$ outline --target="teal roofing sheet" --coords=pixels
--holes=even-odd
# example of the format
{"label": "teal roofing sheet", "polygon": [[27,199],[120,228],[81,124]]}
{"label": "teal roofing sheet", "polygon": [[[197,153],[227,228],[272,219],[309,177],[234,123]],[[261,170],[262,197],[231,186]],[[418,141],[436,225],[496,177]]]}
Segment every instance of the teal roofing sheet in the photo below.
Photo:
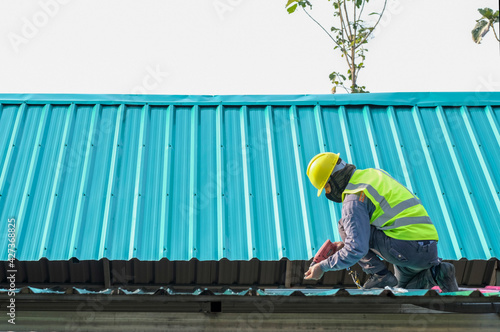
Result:
{"label": "teal roofing sheet", "polygon": [[[81,260],[126,260],[134,258],[141,260],[219,260],[278,259],[305,260],[311,258],[327,238],[339,240],[336,224],[340,216],[340,205],[315,196],[316,190],[309,182],[305,173],[308,162],[317,153],[325,151],[340,152],[342,158],[362,169],[372,167],[385,169],[421,198],[439,232],[439,254],[445,259],[487,259],[500,256],[500,172],[497,165],[500,160],[500,92],[479,93],[404,93],[347,95],[253,96],[9,95],[0,95],[0,217],[6,228],[9,218],[15,219],[17,256],[18,260],[65,260],[75,257]],[[0,247],[7,248],[8,236],[0,237]],[[0,260],[8,260],[8,250],[0,251]]]}

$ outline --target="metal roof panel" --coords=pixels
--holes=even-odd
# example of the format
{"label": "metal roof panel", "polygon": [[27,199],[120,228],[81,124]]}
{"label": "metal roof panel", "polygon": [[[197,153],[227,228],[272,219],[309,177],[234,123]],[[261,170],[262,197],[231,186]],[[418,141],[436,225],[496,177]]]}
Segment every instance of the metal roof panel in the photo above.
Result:
{"label": "metal roof panel", "polygon": [[[280,259],[305,260],[311,258],[325,239],[339,240],[336,224],[340,216],[340,205],[318,198],[305,173],[309,159],[321,151],[334,151],[361,169],[371,167],[385,169],[422,199],[440,234],[439,253],[445,259],[486,259],[499,256],[500,174],[496,165],[500,151],[500,93],[404,93],[395,94],[280,96],[147,96],[111,95],[0,95],[0,215],[3,221],[14,216],[17,221],[17,258],[25,261],[70,259],[91,260],[101,259],[157,261],[164,258],[174,261],[196,259],[203,261],[259,259],[263,261]],[[4,251],[0,260],[8,260]],[[6,236],[0,242],[6,247]]]}

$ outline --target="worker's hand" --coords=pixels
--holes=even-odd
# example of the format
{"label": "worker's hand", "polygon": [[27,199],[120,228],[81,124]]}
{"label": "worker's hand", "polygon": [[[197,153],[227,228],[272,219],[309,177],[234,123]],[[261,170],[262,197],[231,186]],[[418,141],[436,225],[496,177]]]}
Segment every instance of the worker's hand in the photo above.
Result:
{"label": "worker's hand", "polygon": [[335,251],[336,252],[340,250],[344,247],[344,243],[340,241],[339,241],[332,243],[336,246]]}
{"label": "worker's hand", "polygon": [[324,273],[319,264],[314,264],[316,265],[311,266],[305,274],[304,279],[307,280],[320,280]]}

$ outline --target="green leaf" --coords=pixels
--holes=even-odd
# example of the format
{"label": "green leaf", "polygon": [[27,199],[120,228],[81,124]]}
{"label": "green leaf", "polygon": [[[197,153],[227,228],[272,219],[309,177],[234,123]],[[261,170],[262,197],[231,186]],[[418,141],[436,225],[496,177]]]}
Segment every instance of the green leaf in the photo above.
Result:
{"label": "green leaf", "polygon": [[299,1],[297,0],[288,0],[287,5],[286,3],[285,7],[289,7],[292,3],[297,2]]}
{"label": "green leaf", "polygon": [[475,43],[480,44],[481,40],[486,34],[489,30],[490,26],[490,22],[489,22],[485,20],[480,20],[482,21],[479,21],[471,32],[472,34],[472,38]]}
{"label": "green leaf", "polygon": [[292,6],[287,8],[287,10],[289,14],[293,13],[296,9],[298,5],[299,4],[295,4]]}
{"label": "green leaf", "polygon": [[493,14],[493,18],[492,23],[496,23],[499,22],[500,18],[500,12],[498,11],[497,11]]}
{"label": "green leaf", "polygon": [[481,15],[489,20],[491,20],[493,16],[493,10],[490,8],[484,8],[482,9],[478,9],[478,11]]}

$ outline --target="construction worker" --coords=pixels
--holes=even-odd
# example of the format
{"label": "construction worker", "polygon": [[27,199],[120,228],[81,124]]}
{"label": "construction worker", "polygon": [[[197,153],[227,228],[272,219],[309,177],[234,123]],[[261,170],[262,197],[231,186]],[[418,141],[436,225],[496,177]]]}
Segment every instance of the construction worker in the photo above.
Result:
{"label": "construction worker", "polygon": [[[345,269],[357,263],[361,266],[364,272],[370,275],[363,287],[367,289],[371,288],[398,287],[412,289],[428,289],[437,285],[445,292],[457,291],[458,287],[455,276],[455,267],[451,264],[443,261],[438,257],[437,248],[438,234],[420,200],[405,187],[390,176],[387,172],[377,169],[356,170],[356,167],[343,161],[336,153],[321,153],[312,158],[308,166],[307,174],[311,182],[318,190],[318,197],[325,189],[325,196],[330,200],[342,204],[342,216],[338,224],[339,232],[343,242],[340,250],[320,263],[311,266],[305,275],[305,279],[319,280],[324,272]],[[395,275],[389,271],[382,259],[394,265]]]}

